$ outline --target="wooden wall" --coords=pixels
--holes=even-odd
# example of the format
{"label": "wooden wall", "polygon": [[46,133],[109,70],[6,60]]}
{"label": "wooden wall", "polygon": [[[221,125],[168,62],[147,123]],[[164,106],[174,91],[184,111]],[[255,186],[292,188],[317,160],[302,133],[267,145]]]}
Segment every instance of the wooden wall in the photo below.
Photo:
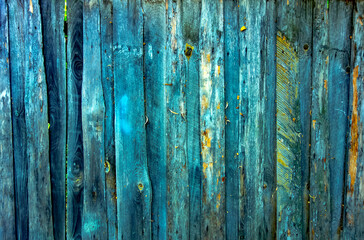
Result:
{"label": "wooden wall", "polygon": [[0,0],[0,239],[270,239],[364,239],[364,1],[312,0],[66,0],[16,0]]}

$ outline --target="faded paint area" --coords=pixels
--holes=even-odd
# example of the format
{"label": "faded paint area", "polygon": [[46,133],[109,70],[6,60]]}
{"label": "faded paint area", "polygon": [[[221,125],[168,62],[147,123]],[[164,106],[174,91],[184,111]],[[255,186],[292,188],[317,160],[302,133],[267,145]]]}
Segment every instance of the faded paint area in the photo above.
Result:
{"label": "faded paint area", "polygon": [[353,75],[353,98],[352,103],[353,105],[351,121],[351,138],[349,156],[349,166],[350,184],[350,188],[349,190],[352,195],[354,191],[355,180],[356,181],[357,170],[358,148],[358,139],[359,135],[358,128],[358,91],[357,87],[358,69],[359,65],[354,68]]}
{"label": "faded paint area", "polygon": [[130,134],[132,130],[132,127],[129,121],[128,120],[129,102],[129,99],[125,94],[120,100],[119,106],[120,110],[120,117],[121,127],[122,131],[126,134]]}

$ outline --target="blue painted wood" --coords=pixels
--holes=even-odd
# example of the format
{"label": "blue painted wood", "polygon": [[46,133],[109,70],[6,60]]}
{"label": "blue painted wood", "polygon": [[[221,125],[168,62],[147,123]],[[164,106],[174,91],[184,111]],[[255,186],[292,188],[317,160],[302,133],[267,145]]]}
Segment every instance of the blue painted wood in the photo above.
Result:
{"label": "blue painted wood", "polygon": [[140,0],[136,1],[118,1],[114,2],[113,11],[113,26],[114,62],[115,106],[115,126],[117,193],[118,221],[118,239],[149,239],[151,236],[151,211],[152,189],[148,173],[147,164],[145,118],[143,67],[143,11]]}
{"label": "blue painted wood", "polygon": [[93,0],[84,0],[83,11],[83,55],[84,63],[83,74],[82,90],[81,93],[82,124],[84,159],[84,187],[82,231],[82,239],[107,239],[108,234],[107,229],[107,218],[105,194],[105,170],[107,165],[105,159],[105,147],[104,143],[105,135],[105,104],[101,76],[102,78],[101,49],[100,2]]}
{"label": "blue painted wood", "polygon": [[[356,1],[353,6],[352,22],[347,25],[353,24],[353,28],[351,46],[351,65],[349,87],[350,94],[349,101],[349,121],[350,123],[347,154],[348,158],[347,162],[345,187],[345,208],[343,209],[343,239],[360,239],[364,238],[364,229],[363,225],[364,217],[364,211],[363,207],[364,199],[363,193],[364,179],[363,173],[364,173],[363,137],[364,133],[363,126],[364,104],[363,106],[364,81],[364,70],[363,66],[364,60],[364,46],[363,24],[364,2]],[[350,4],[343,9],[351,9]]]}
{"label": "blue painted wood", "polygon": [[113,34],[112,1],[100,1],[100,12],[101,36],[100,34],[101,42],[101,46],[102,82],[105,106],[105,129],[104,133],[105,137],[104,141],[105,151],[106,194],[105,196],[106,200],[107,209],[108,239],[117,239],[117,209],[116,186],[115,150],[115,131],[114,127],[115,123],[114,104],[114,92],[113,63]]}
{"label": "blue painted wood", "polygon": [[83,145],[81,107],[81,96],[83,68],[83,2],[80,0],[67,0],[67,23],[68,27],[67,50],[67,239],[81,239],[83,203],[84,175],[84,164]]}
{"label": "blue painted wood", "polygon": [[185,57],[183,58],[184,66],[184,77],[186,81],[186,85],[185,89],[186,93],[186,106],[187,112],[185,118],[187,122],[187,161],[189,177],[188,183],[189,193],[189,239],[201,239],[201,198],[202,200],[201,187],[202,182],[201,179],[202,175],[201,156],[200,128],[199,83],[199,59],[200,55],[199,46],[199,36],[201,8],[201,1],[197,0],[184,0],[182,3],[181,25],[182,25],[182,47]]}
{"label": "blue painted wood", "polygon": [[200,90],[200,132],[202,172],[202,195],[201,218],[201,237],[204,239],[223,239],[226,231],[225,220],[226,207],[225,202],[225,184],[222,180],[225,176],[225,110],[224,106],[225,102],[224,85],[224,25],[223,18],[224,14],[222,1],[207,1],[203,0],[201,6],[201,14],[199,46],[200,54],[200,76],[199,80]]}
{"label": "blue painted wood", "polygon": [[240,37],[239,16],[239,3],[236,1],[224,1],[224,19],[225,29],[224,33],[225,43],[225,67],[225,103],[221,105],[225,110],[225,117],[226,141],[225,145],[226,176],[224,180],[226,184],[226,239],[239,239],[240,213],[240,203],[239,199],[240,187],[240,169],[242,157],[238,155],[240,142],[239,125],[241,121],[240,109],[239,108],[240,97],[236,97],[240,95],[239,80],[240,56],[240,48],[239,41]]}
{"label": "blue painted wood", "polygon": [[65,185],[66,173],[66,56],[64,26],[64,13],[65,3],[62,1],[56,1],[40,0],[42,23],[43,40],[44,44],[43,50],[45,65],[45,71],[47,83],[48,100],[49,130],[50,158],[51,174],[52,204],[53,226],[55,239],[65,239],[65,213],[66,209],[65,194],[66,190]]}
{"label": "blue painted wood", "polygon": [[348,127],[348,120],[349,90],[351,57],[350,36],[352,33],[352,24],[353,2],[332,1],[329,6],[329,62],[328,87],[329,91],[328,96],[328,111],[330,122],[329,140],[330,150],[330,183],[331,233],[331,238],[338,238],[342,236],[342,230],[344,214],[343,209],[345,189],[345,165],[347,165],[348,158],[346,150]]}
{"label": "blue painted wood", "polygon": [[12,121],[14,156],[15,193],[16,225],[17,239],[26,239],[29,235],[29,228],[28,224],[29,220],[28,203],[28,182],[27,178],[28,168],[28,160],[26,152],[27,147],[26,136],[24,97],[25,92],[24,87],[25,75],[24,35],[25,35],[23,23],[24,19],[24,2],[15,0],[7,0],[9,16],[9,37],[10,59],[18,59],[15,61],[10,61],[11,90],[12,102]]}
{"label": "blue painted wood", "polygon": [[44,61],[42,49],[43,48],[42,35],[42,28],[40,10],[40,6],[38,1],[24,1],[24,43],[25,49],[24,53],[25,57],[24,67],[25,73],[25,81],[24,85],[25,93],[24,98],[27,148],[27,155],[29,163],[28,174],[28,184],[29,230],[29,239],[53,239],[53,223],[51,193],[50,164],[49,154],[48,105],[47,84],[45,74]]}
{"label": "blue painted wood", "polygon": [[181,1],[168,1],[167,18],[166,64],[165,81],[168,87],[165,87],[165,98],[166,105],[165,109],[166,121],[165,125],[166,129],[167,181],[167,239],[189,239],[189,202],[187,148],[187,139],[186,132],[187,128],[186,109],[186,85],[185,62],[187,59],[184,54],[184,45],[180,36],[182,29],[181,18],[182,10]]}
{"label": "blue painted wood", "polygon": [[166,140],[165,117],[168,113],[166,108],[165,97],[165,91],[171,86],[167,85],[166,77],[166,52],[167,30],[166,25],[167,21],[166,14],[166,3],[163,1],[149,1],[143,0],[144,20],[143,33],[144,72],[145,92],[146,118],[145,122],[146,131],[148,170],[153,190],[153,194],[151,206],[151,223],[152,239],[167,239],[167,195]]}
{"label": "blue painted wood", "polygon": [[1,196],[0,201],[0,210],[1,214],[0,219],[0,239],[11,239],[16,237],[15,207],[14,188],[14,173],[12,133],[11,104],[11,95],[9,53],[9,37],[8,8],[5,0],[1,0],[0,3],[0,66],[0,107],[1,111],[0,118],[0,189]]}

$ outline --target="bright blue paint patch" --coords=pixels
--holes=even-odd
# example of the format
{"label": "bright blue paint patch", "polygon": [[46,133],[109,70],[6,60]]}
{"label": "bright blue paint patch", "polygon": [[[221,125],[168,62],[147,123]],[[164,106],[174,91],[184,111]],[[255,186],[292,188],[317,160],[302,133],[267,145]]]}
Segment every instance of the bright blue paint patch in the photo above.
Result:
{"label": "bright blue paint patch", "polygon": [[132,130],[131,125],[128,120],[127,118],[129,107],[129,100],[127,96],[125,95],[121,98],[119,106],[120,108],[120,113],[121,127],[122,131],[126,134],[129,134],[131,131]]}

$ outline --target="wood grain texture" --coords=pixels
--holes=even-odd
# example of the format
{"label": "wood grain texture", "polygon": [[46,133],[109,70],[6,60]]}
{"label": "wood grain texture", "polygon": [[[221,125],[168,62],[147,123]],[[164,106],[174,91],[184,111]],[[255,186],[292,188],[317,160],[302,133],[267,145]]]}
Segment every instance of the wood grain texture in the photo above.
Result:
{"label": "wood grain texture", "polygon": [[115,131],[114,127],[115,123],[114,104],[114,88],[113,65],[113,34],[112,1],[106,0],[108,1],[100,1],[100,20],[101,36],[100,34],[101,42],[101,61],[102,83],[105,106],[105,123],[104,138],[105,162],[106,184],[106,196],[105,194],[107,209],[108,239],[117,239],[117,209],[116,186],[115,150]]}
{"label": "wood grain texture", "polygon": [[151,206],[151,221],[152,239],[167,239],[167,192],[166,133],[165,125],[167,112],[165,100],[165,92],[170,86],[166,85],[166,54],[167,32],[166,3],[163,1],[155,1],[143,0],[144,20],[143,32],[144,44],[144,79],[145,85],[146,125],[147,156],[148,162],[148,170],[153,190],[153,194]]}
{"label": "wood grain texture", "polygon": [[0,119],[0,180],[1,178],[0,187],[1,196],[0,201],[0,210],[1,214],[0,219],[0,239],[11,239],[16,237],[15,206],[14,189],[13,148],[12,137],[11,100],[11,96],[9,54],[9,41],[8,10],[5,0],[1,0],[0,3],[0,69],[0,112],[1,110]]}
{"label": "wood grain texture", "polygon": [[343,209],[345,189],[345,165],[347,165],[348,157],[346,150],[347,141],[348,123],[349,87],[350,83],[350,55],[351,51],[350,42],[350,36],[352,33],[352,22],[353,2],[334,1],[329,4],[329,45],[330,49],[329,53],[328,98],[330,126],[329,138],[330,150],[330,174],[331,222],[331,238],[336,239],[342,237],[343,220],[344,214]]}
{"label": "wood grain texture", "polygon": [[225,202],[225,182],[221,180],[225,177],[225,116],[224,105],[225,101],[224,90],[224,39],[223,2],[219,1],[207,1],[203,0],[201,6],[200,39],[199,38],[200,56],[200,76],[199,80],[200,88],[200,128],[202,173],[203,172],[202,180],[201,235],[202,239],[223,239],[226,231],[225,220],[226,207]]}
{"label": "wood grain texture", "polygon": [[151,210],[152,190],[147,165],[145,119],[143,68],[143,11],[141,7],[141,0],[133,1],[116,1],[113,8],[114,26],[113,32],[114,56],[115,100],[115,127],[116,159],[117,191],[118,223],[118,239],[149,239],[151,236]]}
{"label": "wood grain texture", "polygon": [[187,149],[187,142],[186,129],[187,125],[186,112],[186,83],[185,62],[187,58],[184,54],[184,46],[181,36],[181,18],[182,10],[181,1],[168,1],[167,18],[166,66],[165,81],[169,86],[165,88],[166,116],[166,139],[167,189],[167,239],[189,239],[189,201]]}
{"label": "wood grain texture", "polygon": [[185,79],[186,103],[186,114],[185,119],[187,122],[187,141],[186,145],[187,151],[188,178],[189,200],[189,239],[201,239],[201,183],[202,172],[201,159],[200,125],[199,87],[199,59],[200,55],[199,46],[199,38],[201,6],[201,1],[197,0],[185,0],[181,2],[182,9],[181,7],[182,43],[182,49],[184,50],[183,65],[184,70],[182,75]]}
{"label": "wood grain texture", "polygon": [[64,28],[64,13],[65,3],[62,1],[51,0],[53,1],[43,0],[40,3],[41,11],[44,49],[43,49],[48,96],[49,138],[50,149],[49,153],[51,170],[52,208],[54,236],[55,239],[65,239],[65,210],[65,201],[65,197],[66,145],[66,56]]}
{"label": "wood grain texture", "polygon": [[81,96],[82,96],[81,106],[84,159],[84,191],[82,231],[82,239],[106,239],[108,235],[107,229],[107,218],[105,194],[105,167],[106,169],[104,138],[105,140],[105,125],[104,121],[105,115],[105,105],[102,84],[101,64],[100,13],[100,6],[98,2],[91,0],[84,0],[83,13],[83,54],[84,66],[86,66],[86,61],[88,61],[87,67],[83,68],[83,80]]}
{"label": "wood grain texture", "polygon": [[82,131],[81,98],[83,67],[83,2],[80,0],[68,0],[67,4],[68,6],[67,17],[68,27],[67,50],[67,137],[67,239],[81,239],[83,202],[84,176],[84,163],[83,142]]}
{"label": "wood grain texture", "polygon": [[222,105],[225,110],[225,121],[226,141],[225,146],[226,176],[225,180],[226,184],[226,239],[239,239],[240,213],[239,195],[240,183],[240,174],[241,172],[239,166],[241,166],[242,156],[237,155],[240,147],[240,139],[239,128],[241,121],[240,109],[238,108],[240,100],[236,97],[240,95],[239,79],[240,61],[240,45],[239,41],[240,37],[239,10],[239,2],[231,0],[224,2],[224,25],[225,29],[224,33],[225,43],[225,63],[224,67],[225,71],[225,101]]}
{"label": "wood grain texture", "polygon": [[330,193],[330,165],[331,163],[329,153],[329,135],[330,123],[328,113],[329,112],[328,105],[328,82],[329,52],[328,48],[329,34],[329,20],[327,2],[323,1],[315,1],[315,7],[313,10],[313,21],[312,64],[312,88],[311,127],[310,177],[310,191],[309,195],[310,209],[310,221],[309,233],[312,239],[321,238],[330,239],[331,235],[331,231]]}
{"label": "wood grain texture", "polygon": [[354,4],[354,8],[352,21],[353,27],[351,46],[351,63],[352,69],[350,72],[350,107],[349,112],[350,123],[348,149],[348,156],[346,172],[347,175],[345,185],[346,183],[346,206],[343,218],[344,224],[343,239],[360,239],[364,237],[364,228],[362,223],[364,219],[364,207],[363,209],[364,199],[363,191],[364,183],[364,170],[363,139],[364,131],[363,124],[364,106],[363,102],[364,82],[364,67],[363,69],[364,55],[363,49],[364,45],[363,24],[364,2],[356,1]]}
{"label": "wood grain texture", "polygon": [[9,37],[10,59],[18,59],[15,61],[10,61],[11,90],[12,104],[12,122],[13,140],[14,154],[13,152],[14,162],[15,187],[14,192],[15,192],[16,226],[17,239],[26,239],[29,235],[28,189],[28,182],[27,178],[28,168],[28,160],[26,152],[27,146],[26,135],[25,112],[24,100],[25,88],[24,90],[25,73],[24,36],[24,1],[10,0],[8,2],[7,0],[9,16]]}
{"label": "wood grain texture", "polygon": [[24,56],[25,54],[25,97],[24,95],[25,107],[26,137],[27,143],[27,154],[29,162],[28,176],[29,218],[29,239],[53,239],[53,228],[52,209],[51,190],[50,167],[49,151],[48,110],[47,87],[42,49],[43,45],[42,38],[42,30],[40,8],[38,1],[29,2],[27,0],[24,4],[24,11],[25,47]]}

